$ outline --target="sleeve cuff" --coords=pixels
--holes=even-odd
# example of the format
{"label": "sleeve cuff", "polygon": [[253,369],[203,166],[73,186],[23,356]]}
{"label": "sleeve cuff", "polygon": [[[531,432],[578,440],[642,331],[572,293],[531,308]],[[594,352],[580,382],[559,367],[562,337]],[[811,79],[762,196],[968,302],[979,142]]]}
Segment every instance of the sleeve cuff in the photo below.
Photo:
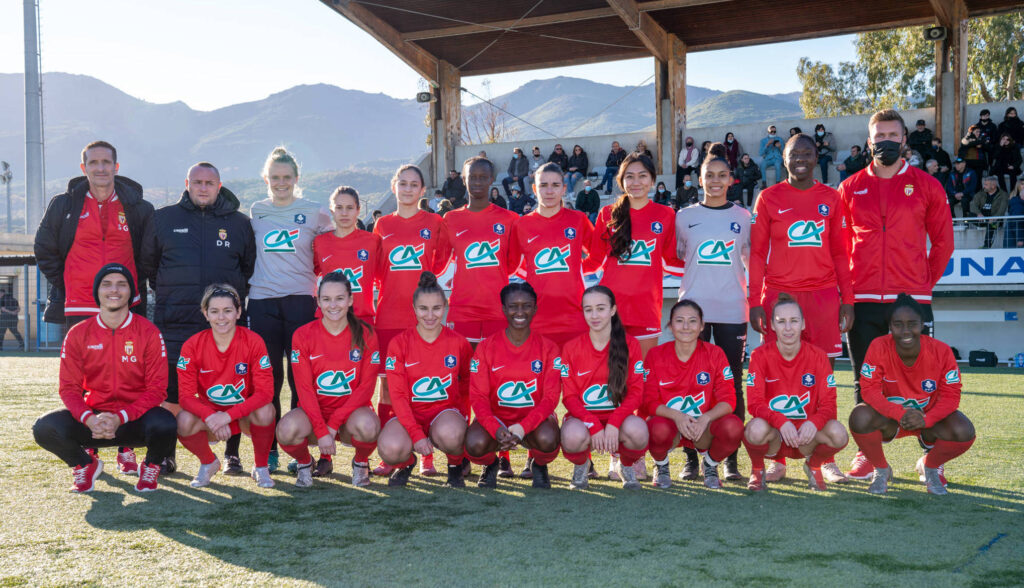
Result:
{"label": "sleeve cuff", "polygon": [[130,420],[127,412],[123,409],[118,413],[121,420],[121,424],[127,424]]}
{"label": "sleeve cuff", "polygon": [[83,424],[85,424],[89,417],[94,415],[95,413],[91,410],[86,410],[81,413],[78,420]]}

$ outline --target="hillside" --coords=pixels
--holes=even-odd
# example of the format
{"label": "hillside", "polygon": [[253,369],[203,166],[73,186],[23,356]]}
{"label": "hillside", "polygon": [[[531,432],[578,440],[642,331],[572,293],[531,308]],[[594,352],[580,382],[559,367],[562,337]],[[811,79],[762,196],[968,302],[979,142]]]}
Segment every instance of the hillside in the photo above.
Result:
{"label": "hillside", "polygon": [[688,110],[687,117],[688,125],[695,128],[750,123],[771,120],[802,117],[802,112],[798,104],[763,95],[745,91],[731,91],[712,97]]}

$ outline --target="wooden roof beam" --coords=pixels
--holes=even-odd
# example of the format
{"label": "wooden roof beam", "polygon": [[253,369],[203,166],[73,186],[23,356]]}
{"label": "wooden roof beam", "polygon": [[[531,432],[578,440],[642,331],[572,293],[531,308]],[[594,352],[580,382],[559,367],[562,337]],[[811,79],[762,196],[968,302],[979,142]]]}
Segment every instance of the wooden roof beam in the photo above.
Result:
{"label": "wooden roof beam", "polygon": [[951,29],[956,26],[961,20],[966,19],[968,15],[968,11],[964,0],[929,0],[938,21],[941,26]]}
{"label": "wooden roof beam", "polygon": [[401,34],[392,26],[355,1],[351,0],[321,0],[321,2],[334,10],[358,26],[391,51],[420,75],[433,85],[437,86],[439,82],[438,59],[434,56],[418,46],[403,40]]}
{"label": "wooden roof beam", "polygon": [[934,18],[917,18],[875,23],[871,24],[821,30],[782,35],[776,35],[759,38],[750,38],[703,44],[696,43],[686,45],[689,53],[778,43],[858,33],[877,30],[882,30],[934,24]]}
{"label": "wooden roof beam", "polygon": [[665,29],[650,16],[640,10],[635,0],[606,0],[612,9],[618,14],[629,28],[641,41],[655,58],[661,61],[667,61],[670,56],[670,45],[669,36]]}

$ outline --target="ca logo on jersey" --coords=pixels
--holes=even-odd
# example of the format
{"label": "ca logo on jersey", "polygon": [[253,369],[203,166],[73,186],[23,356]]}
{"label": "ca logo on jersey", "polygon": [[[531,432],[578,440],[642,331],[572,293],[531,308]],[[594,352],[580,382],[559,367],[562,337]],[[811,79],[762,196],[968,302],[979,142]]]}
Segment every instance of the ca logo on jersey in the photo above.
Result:
{"label": "ca logo on jersey", "polygon": [[733,372],[732,373],[731,367],[726,367],[724,368],[723,369],[723,378],[727,381],[732,380],[734,379]]}
{"label": "ca logo on jersey", "polygon": [[537,275],[550,273],[569,272],[568,259],[571,253],[571,246],[567,244],[561,247],[555,247],[545,248],[541,250],[536,254],[534,262]]}
{"label": "ca logo on jersey", "polygon": [[652,254],[656,246],[656,240],[632,240],[628,257],[624,256],[620,259],[620,265],[647,266],[652,265]]}
{"label": "ca logo on jersey", "polygon": [[828,374],[826,382],[826,386],[830,388],[835,388],[837,387],[836,382],[834,375],[835,374]]}
{"label": "ca logo on jersey", "polygon": [[669,408],[677,410],[692,417],[699,417],[703,414],[701,410],[705,403],[705,394],[703,391],[696,395],[678,396],[671,399],[666,405]]}
{"label": "ca logo on jersey", "polygon": [[182,371],[187,370],[188,365],[191,360],[181,355],[178,360],[176,365],[177,369]]}
{"label": "ca logo on jersey", "polygon": [[780,413],[788,418],[803,419],[807,417],[805,406],[809,403],[810,397],[810,392],[805,392],[800,395],[781,395],[773,397],[769,402],[770,409]]}
{"label": "ca logo on jersey", "polygon": [[245,390],[245,384],[244,380],[240,380],[236,385],[215,385],[206,390],[206,394],[209,400],[215,404],[223,406],[227,406],[240,404],[245,400],[241,393]]}
{"label": "ca logo on jersey", "polygon": [[731,254],[735,248],[735,240],[726,241],[718,240],[708,240],[701,243],[697,248],[698,260],[698,265],[714,265],[725,266],[732,265]]}
{"label": "ca logo on jersey", "polygon": [[340,268],[331,273],[342,273],[349,283],[351,287],[351,293],[358,293],[363,291],[361,287],[360,281],[363,276],[363,269],[361,266],[356,268]]}
{"label": "ca logo on jersey", "polygon": [[374,365],[379,365],[380,363],[380,356],[379,351],[375,351],[371,354],[371,358],[370,363]]}
{"label": "ca logo on jersey", "polygon": [[479,360],[475,359],[471,359],[470,366],[470,372],[473,373],[478,373],[479,367]]}
{"label": "ca logo on jersey", "polygon": [[698,385],[706,385],[710,383],[710,374],[705,371],[700,371],[696,376],[696,381]]}
{"label": "ca logo on jersey", "polygon": [[411,389],[413,402],[434,402],[446,400],[449,398],[447,391],[453,381],[450,374],[442,378],[434,377],[423,377],[414,382]]}
{"label": "ca logo on jersey", "polygon": [[385,370],[393,371],[395,369],[396,361],[395,357],[388,356],[385,361]]}
{"label": "ca logo on jersey", "polygon": [[596,384],[589,387],[583,392],[582,397],[585,406],[590,410],[613,410],[615,407],[610,397],[607,384]]}
{"label": "ca logo on jersey", "polygon": [[518,381],[511,381],[503,383],[497,390],[498,405],[501,406],[518,408],[534,406],[533,396],[537,391],[536,378],[528,382]]}
{"label": "ca logo on jersey", "polygon": [[877,367],[866,363],[863,363],[861,370],[861,376],[868,378],[873,378],[873,375]]}
{"label": "ca logo on jersey", "polygon": [[487,267],[495,267],[499,266],[499,261],[497,255],[500,248],[500,240],[490,241],[491,242],[484,241],[471,243],[466,249],[464,255],[467,269]]}
{"label": "ca logo on jersey", "polygon": [[916,400],[918,399],[910,399],[898,396],[891,396],[886,399],[895,404],[900,405],[908,409],[915,409],[923,412],[930,402],[930,399]]}
{"label": "ca logo on jersey", "polygon": [[286,252],[291,253],[297,251],[294,243],[298,238],[300,234],[300,229],[279,229],[270,231],[263,237],[264,252]]}
{"label": "ca logo on jersey", "polygon": [[756,375],[757,374],[748,372],[746,379],[746,386],[754,386],[756,381]]}
{"label": "ca logo on jersey", "polygon": [[960,383],[960,375],[958,369],[954,369],[949,371],[945,374],[945,380],[947,384],[953,384]]}
{"label": "ca logo on jersey", "polygon": [[328,370],[323,372],[316,378],[317,392],[320,395],[336,397],[346,396],[352,393],[351,383],[357,373],[354,367],[347,371],[340,371]]}
{"label": "ca logo on jersey", "polygon": [[424,253],[424,244],[419,244],[414,246],[410,245],[401,246],[397,247],[390,252],[388,256],[390,264],[391,271],[422,270],[421,259]]}
{"label": "ca logo on jersey", "polygon": [[926,379],[921,382],[921,387],[922,391],[928,394],[931,394],[935,392],[937,388],[935,380],[931,379]]}
{"label": "ca logo on jersey", "polygon": [[644,365],[642,360],[638,360],[640,361],[635,362],[633,369],[635,374],[645,374],[646,372]]}
{"label": "ca logo on jersey", "polygon": [[822,247],[822,234],[825,228],[825,221],[797,221],[790,226],[787,232],[789,238],[788,247]]}
{"label": "ca logo on jersey", "polygon": [[300,357],[300,352],[297,350],[292,350],[290,360],[293,364],[299,361]]}

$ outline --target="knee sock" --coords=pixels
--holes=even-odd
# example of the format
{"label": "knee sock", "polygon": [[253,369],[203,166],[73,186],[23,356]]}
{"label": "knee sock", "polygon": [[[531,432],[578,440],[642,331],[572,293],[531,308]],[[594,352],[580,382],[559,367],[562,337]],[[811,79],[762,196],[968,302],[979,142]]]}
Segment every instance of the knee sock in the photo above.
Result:
{"label": "knee sock", "polygon": [[631,467],[637,462],[644,458],[647,451],[646,447],[639,450],[630,449],[621,444],[620,443],[619,450],[620,461],[623,467]]}
{"label": "knee sock", "polygon": [[358,464],[366,464],[371,454],[376,448],[376,442],[366,442],[358,441],[353,438],[351,443],[355,450],[354,462]]}
{"label": "knee sock", "polygon": [[498,458],[500,458],[508,460],[510,459],[510,455],[508,451],[500,451],[498,454]]}
{"label": "knee sock", "polygon": [[556,459],[559,453],[559,449],[557,448],[551,452],[542,452],[536,449],[530,449],[528,453],[529,458],[533,459],[535,464],[544,466],[550,463]]}
{"label": "knee sock", "polygon": [[946,441],[940,439],[935,441],[934,446],[925,456],[924,465],[929,468],[936,468],[966,452],[973,445],[975,438],[965,442]]}
{"label": "knee sock", "polygon": [[388,422],[394,415],[391,403],[389,403],[378,402],[377,409],[379,419],[382,426]]}
{"label": "knee sock", "polygon": [[472,463],[486,467],[490,465],[495,462],[498,458],[497,454],[493,453],[486,453],[483,455],[478,457],[466,454],[467,459]]}
{"label": "knee sock", "polygon": [[784,466],[785,466],[787,462],[786,461],[786,457],[784,456],[779,456],[775,455],[777,456],[772,456],[771,460]]}
{"label": "knee sock", "polygon": [[447,462],[449,466],[461,465],[463,462],[465,454],[461,453],[459,454],[446,454]]}
{"label": "knee sock", "polygon": [[409,458],[397,464],[387,464],[391,467],[395,469],[400,469],[414,465],[416,463],[416,459],[415,452],[409,456]]}
{"label": "knee sock", "polygon": [[210,446],[208,436],[206,431],[201,431],[187,437],[179,435],[178,438],[184,447],[199,458],[201,464],[207,465],[213,462],[217,458]]}
{"label": "knee sock", "polygon": [[256,467],[267,467],[270,450],[275,434],[275,426],[272,424],[265,426],[260,426],[250,423],[250,434],[252,439],[254,455],[254,462]]}
{"label": "knee sock", "polygon": [[843,449],[841,448],[834,448],[824,443],[821,443],[816,446],[811,455],[807,456],[807,463],[810,468],[815,470],[820,469],[823,464],[834,460],[834,455]]}
{"label": "knee sock", "polygon": [[287,445],[281,444],[281,449],[297,460],[299,464],[307,464],[312,463],[313,459],[307,444],[304,439],[301,443],[294,445]]}
{"label": "knee sock", "polygon": [[743,443],[751,461],[751,466],[752,470],[765,470],[765,455],[769,448],[769,444],[768,443],[757,445],[751,443],[744,438]]}
{"label": "knee sock", "polygon": [[887,468],[889,465],[885,457],[882,445],[882,435],[880,431],[876,431],[866,434],[860,434],[855,432],[851,432],[854,439],[859,449],[872,465],[874,468]]}
{"label": "knee sock", "polygon": [[563,450],[563,454],[566,459],[575,465],[584,465],[590,458],[590,454],[589,450],[581,452],[569,452]]}

